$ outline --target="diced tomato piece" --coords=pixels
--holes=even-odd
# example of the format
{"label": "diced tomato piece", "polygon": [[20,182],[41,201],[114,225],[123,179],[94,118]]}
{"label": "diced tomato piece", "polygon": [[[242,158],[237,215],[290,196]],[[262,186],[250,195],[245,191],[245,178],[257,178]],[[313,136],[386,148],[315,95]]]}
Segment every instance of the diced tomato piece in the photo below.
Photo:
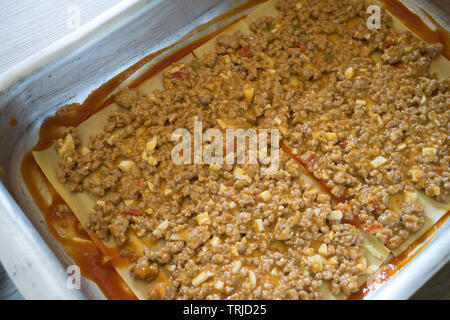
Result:
{"label": "diced tomato piece", "polygon": [[386,49],[396,44],[395,43],[393,40],[394,39],[389,38],[386,43]]}
{"label": "diced tomato piece", "polygon": [[406,66],[402,63],[398,63],[394,65],[395,68],[400,69],[406,69]]}
{"label": "diced tomato piece", "polygon": [[438,174],[442,174],[443,170],[444,169],[438,168],[434,168],[430,170],[432,172]]}
{"label": "diced tomato piece", "polygon": [[187,80],[189,79],[189,75],[188,74],[181,71],[177,71],[177,72],[172,73],[172,78],[180,79],[183,80]]}
{"label": "diced tomato piece", "polygon": [[130,215],[135,216],[139,216],[143,213],[140,210],[136,209],[129,209],[131,210],[126,210],[121,213],[124,215]]}
{"label": "diced tomato piece", "polygon": [[380,211],[380,207],[378,201],[374,200],[371,200],[370,203],[371,203],[373,207],[373,211],[372,212],[377,215],[378,215]]}
{"label": "diced tomato piece", "polygon": [[344,146],[348,145],[348,141],[346,140],[343,141],[339,142],[336,144],[339,146],[345,147]]}
{"label": "diced tomato piece", "polygon": [[317,161],[316,153],[312,153],[309,158],[308,161],[307,166],[309,167],[313,167],[314,165]]}
{"label": "diced tomato piece", "polygon": [[295,43],[295,46],[299,48],[300,48],[301,51],[306,51],[307,49],[306,45],[303,43],[299,41]]}
{"label": "diced tomato piece", "polygon": [[[359,219],[355,216],[353,219],[349,220],[344,220],[344,224],[345,223],[358,227],[362,226],[361,225],[361,223]],[[344,202],[344,200],[341,200],[341,202]]]}
{"label": "diced tomato piece", "polygon": [[251,51],[247,46],[243,45],[239,53],[241,57],[244,57],[251,58],[253,55],[252,51]]}
{"label": "diced tomato piece", "polygon": [[383,226],[379,224],[372,224],[364,228],[364,231],[368,232],[379,229],[383,229]]}

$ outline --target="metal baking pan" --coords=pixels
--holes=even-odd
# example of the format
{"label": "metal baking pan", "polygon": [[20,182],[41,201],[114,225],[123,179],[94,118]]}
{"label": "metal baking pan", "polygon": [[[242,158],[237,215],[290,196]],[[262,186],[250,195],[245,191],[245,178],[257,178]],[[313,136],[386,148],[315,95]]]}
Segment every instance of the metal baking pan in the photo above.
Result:
{"label": "metal baking pan", "polygon": [[[69,290],[66,286],[67,277],[65,267],[73,263],[50,233],[42,216],[22,180],[20,168],[24,155],[37,141],[40,126],[45,118],[55,113],[57,109],[66,104],[84,101],[90,92],[109,79],[150,53],[166,47],[178,41],[195,27],[213,19],[229,8],[245,1],[227,0],[134,0],[122,2],[73,33],[21,63],[0,77],[0,164],[4,172],[0,177],[0,260],[25,299],[86,299],[105,298],[94,282],[83,278],[81,290]],[[446,221],[426,247],[408,264],[366,297],[366,299],[406,299],[425,283],[435,272],[449,261],[450,249],[450,221]],[[12,118],[19,120],[17,126],[9,125]],[[179,42],[178,48],[187,43],[190,39]]]}

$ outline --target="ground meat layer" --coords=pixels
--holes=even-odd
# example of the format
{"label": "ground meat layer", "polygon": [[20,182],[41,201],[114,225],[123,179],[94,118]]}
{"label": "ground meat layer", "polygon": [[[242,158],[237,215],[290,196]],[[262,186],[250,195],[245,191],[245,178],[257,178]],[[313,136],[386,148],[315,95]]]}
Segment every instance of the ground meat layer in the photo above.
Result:
{"label": "ground meat layer", "polygon": [[[366,272],[367,266],[361,247],[361,236],[351,221],[359,221],[363,227],[391,248],[396,248],[423,224],[423,210],[416,200],[414,187],[443,202],[447,202],[449,193],[448,118],[449,79],[439,80],[428,71],[431,60],[441,48],[437,45],[428,45],[406,33],[399,34],[392,29],[390,20],[384,12],[381,31],[366,28],[366,8],[361,1],[302,1],[301,7],[294,1],[278,1],[279,17],[261,17],[250,25],[251,35],[236,34],[219,36],[214,51],[189,63],[174,65],[164,73],[164,90],[143,95],[134,90],[124,89],[115,98],[124,110],[112,113],[103,133],[92,137],[88,146],[81,148],[74,128],[65,128],[56,144],[60,154],[60,179],[74,192],[86,191],[100,198],[90,218],[90,231],[103,240],[112,237],[123,247],[133,233],[146,244],[142,252],[134,258],[133,275],[143,281],[152,281],[163,274],[170,280],[157,283],[149,292],[149,298],[210,299],[318,299],[323,280],[329,280],[334,294],[349,294],[357,290],[357,276]],[[279,172],[270,176],[260,175],[263,164],[245,165],[175,165],[171,159],[171,152],[177,142],[171,141],[172,131],[185,127],[192,133],[195,120],[202,120],[203,130],[214,128],[224,132],[228,128],[278,128],[285,142],[309,171],[328,186],[330,194],[342,202],[337,202],[302,180],[298,163],[282,152]],[[235,147],[225,146],[225,154]]]}

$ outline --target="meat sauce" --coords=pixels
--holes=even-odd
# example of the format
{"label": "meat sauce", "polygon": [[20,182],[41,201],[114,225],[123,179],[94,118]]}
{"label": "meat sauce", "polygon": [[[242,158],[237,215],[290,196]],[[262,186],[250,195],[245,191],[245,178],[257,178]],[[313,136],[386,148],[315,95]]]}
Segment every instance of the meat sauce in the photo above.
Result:
{"label": "meat sauce", "polygon": [[[22,162],[22,176],[30,192],[39,208],[43,214],[49,229],[53,235],[62,245],[67,253],[80,268],[83,275],[96,283],[108,299],[136,299],[136,297],[126,285],[114,268],[121,261],[117,258],[118,254],[113,250],[105,248],[100,241],[83,230],[73,214],[68,214],[62,219],[56,215],[56,206],[64,202],[47,180],[32,156],[31,151],[44,150],[52,145],[60,126],[77,126],[94,114],[109,105],[113,100],[111,93],[122,83],[143,66],[173,46],[171,46],[149,55],[116,76],[91,93],[81,105],[77,103],[64,106],[42,124],[40,130],[38,143],[27,153]],[[377,286],[374,285],[385,281],[403,267],[429,243],[436,234],[439,228],[449,217],[448,211],[445,216],[398,257],[392,259],[382,267],[376,279],[370,285],[364,284],[357,293],[353,295],[348,299],[361,299]],[[449,36],[447,31],[442,28],[438,28],[433,31],[421,21],[421,19],[396,0],[382,0],[390,11],[423,39],[430,43],[441,42],[444,46],[443,55],[449,59]],[[136,87],[174,62],[182,58],[242,18],[242,17],[210,34],[191,43],[175,52],[158,63],[131,83],[129,87]],[[262,2],[262,0],[251,0],[199,28],[205,28],[235,15]],[[64,238],[55,227],[61,224],[65,228],[71,230],[73,238]],[[15,126],[18,121],[11,121],[11,125]],[[351,221],[352,224],[358,225],[358,221]],[[343,199],[334,199],[340,201]]]}
{"label": "meat sauce", "polygon": [[[137,298],[125,284],[114,268],[116,261],[110,257],[117,256],[117,252],[106,251],[99,241],[81,229],[75,215],[71,214],[66,218],[78,238],[86,240],[82,243],[61,237],[54,227],[54,223],[60,223],[59,219],[55,214],[56,206],[64,202],[47,180],[32,155],[32,151],[44,150],[52,145],[60,127],[67,126],[77,126],[94,114],[111,104],[114,99],[110,95],[117,87],[143,66],[174,46],[173,45],[145,57],[92,92],[82,104],[76,103],[63,106],[51,117],[45,120],[40,129],[38,142],[25,156],[21,165],[22,176],[33,198],[41,211],[52,234],[63,246],[66,252],[80,268],[83,276],[94,281],[99,287],[108,299],[128,300]],[[182,58],[236,22],[236,20],[178,50],[155,65],[143,74],[135,79],[130,85],[133,89],[168,66]],[[200,28],[205,28],[235,15],[262,2],[261,0],[251,0],[204,25]],[[11,125],[15,125],[17,121],[11,121]],[[51,199],[49,204],[48,194]]]}

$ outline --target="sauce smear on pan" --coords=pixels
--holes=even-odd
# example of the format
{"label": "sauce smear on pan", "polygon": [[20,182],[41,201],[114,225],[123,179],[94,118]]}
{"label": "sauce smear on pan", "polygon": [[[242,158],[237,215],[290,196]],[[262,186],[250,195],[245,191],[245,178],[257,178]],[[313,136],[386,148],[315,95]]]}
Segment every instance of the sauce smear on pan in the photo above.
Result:
{"label": "sauce smear on pan", "polygon": [[349,297],[347,300],[359,300],[363,298],[372,291],[373,291],[397,272],[400,270],[416,256],[423,249],[433,240],[442,225],[448,220],[450,214],[448,211],[440,220],[403,252],[399,256],[391,258],[389,261],[378,270],[373,278],[362,286],[359,291]]}
{"label": "sauce smear on pan", "polygon": [[419,36],[420,38],[429,43],[440,43],[443,45],[443,49],[441,53],[443,56],[450,60],[450,35],[448,31],[437,23],[429,14],[425,13],[430,20],[437,26],[436,30],[432,30],[428,25],[423,22],[419,16],[412,12],[403,4],[397,0],[380,0],[385,5],[386,9],[401,21],[411,30]]}

